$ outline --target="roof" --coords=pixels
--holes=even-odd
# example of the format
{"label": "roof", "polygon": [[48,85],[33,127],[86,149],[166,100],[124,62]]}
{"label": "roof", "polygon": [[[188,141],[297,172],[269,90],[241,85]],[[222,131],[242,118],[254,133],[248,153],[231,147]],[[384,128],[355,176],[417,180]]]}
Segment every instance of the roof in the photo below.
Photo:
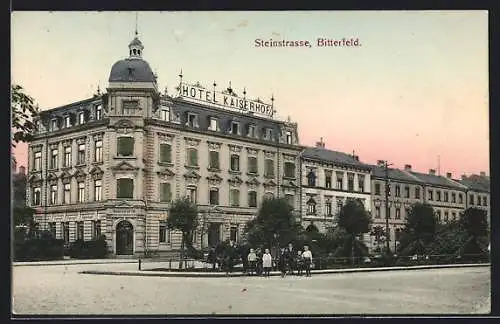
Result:
{"label": "roof", "polygon": [[131,41],[132,42],[128,45],[131,46],[135,46],[135,45],[143,47],[143,45],[141,41],[136,37]]}
{"label": "roof", "polygon": [[411,174],[412,174],[427,184],[445,187],[460,189],[465,189],[465,187],[459,183],[453,180],[443,176],[437,175],[428,174],[411,171],[407,171]]}
{"label": "roof", "polygon": [[318,160],[326,162],[331,162],[337,164],[346,165],[363,169],[367,170],[371,170],[372,166],[361,162],[354,158],[353,156],[346,153],[315,147],[306,147],[302,154],[303,157],[306,158]]}
{"label": "roof", "polygon": [[[402,170],[393,168],[388,168],[388,178],[391,179],[398,181],[415,183],[415,182],[419,183],[423,183],[424,182],[420,179]],[[372,172],[373,170],[372,176],[378,178],[385,178],[385,169],[386,168],[375,165],[372,166]]]}
{"label": "roof", "polygon": [[129,58],[118,61],[114,64],[111,69],[109,80],[109,82],[156,82],[156,79],[148,63],[144,60],[140,58]]}
{"label": "roof", "polygon": [[489,181],[484,181],[486,180],[480,181],[472,179],[463,179],[458,181],[459,182],[463,185],[464,185],[470,189],[475,191],[490,192],[490,185]]}

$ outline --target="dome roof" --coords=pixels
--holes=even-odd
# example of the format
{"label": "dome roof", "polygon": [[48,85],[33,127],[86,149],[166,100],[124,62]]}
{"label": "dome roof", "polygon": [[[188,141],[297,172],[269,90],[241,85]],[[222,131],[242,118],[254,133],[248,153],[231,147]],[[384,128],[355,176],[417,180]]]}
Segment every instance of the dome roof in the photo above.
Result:
{"label": "dome roof", "polygon": [[140,58],[128,58],[119,61],[114,64],[111,69],[109,80],[109,82],[156,82],[156,79],[148,63]]}
{"label": "dome roof", "polygon": [[136,37],[131,41],[132,42],[128,45],[130,46],[134,46],[135,45],[139,46],[143,46],[142,42]]}

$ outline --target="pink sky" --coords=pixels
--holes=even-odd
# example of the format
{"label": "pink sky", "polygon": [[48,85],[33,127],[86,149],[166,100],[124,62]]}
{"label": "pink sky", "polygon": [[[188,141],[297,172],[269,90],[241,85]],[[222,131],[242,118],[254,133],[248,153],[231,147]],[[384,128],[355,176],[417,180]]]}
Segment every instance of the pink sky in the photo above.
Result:
{"label": "pink sky", "polygon": [[[486,11],[410,12],[351,12],[139,12],[139,35],[145,46],[144,57],[158,74],[159,89],[168,88],[170,93],[174,92],[180,69],[184,71],[185,80],[210,85],[215,80],[223,87],[231,80],[234,90],[246,88],[248,96],[259,97],[267,102],[273,93],[280,120],[290,116],[299,126],[301,145],[312,145],[323,136],[327,148],[350,153],[354,150],[363,162],[374,163],[379,159],[387,159],[398,168],[410,163],[416,171],[427,172],[429,168],[437,169],[439,155],[441,175],[451,171],[456,178],[465,173],[489,172],[488,65],[488,23]],[[44,110],[90,97],[99,85],[105,89],[111,65],[128,54],[127,45],[133,37],[135,12],[15,12],[12,16],[12,81],[21,84],[36,100]],[[318,37],[339,38],[359,38],[363,46],[356,48],[254,48],[254,39],[306,39],[314,43]],[[26,165],[26,145],[20,143],[14,153],[20,165]]]}

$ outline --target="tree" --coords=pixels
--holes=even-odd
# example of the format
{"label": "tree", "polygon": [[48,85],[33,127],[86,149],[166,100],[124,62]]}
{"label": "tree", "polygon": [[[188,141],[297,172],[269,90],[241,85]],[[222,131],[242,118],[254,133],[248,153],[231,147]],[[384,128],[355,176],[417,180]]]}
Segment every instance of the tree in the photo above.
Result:
{"label": "tree", "polygon": [[429,245],[435,237],[437,226],[436,220],[432,206],[427,204],[417,203],[413,205],[407,218],[405,228],[401,231],[400,250],[403,255],[420,254],[424,254],[428,249]]}
{"label": "tree", "polygon": [[363,205],[360,201],[353,199],[349,199],[339,212],[338,219],[338,226],[344,229],[349,235],[350,255],[353,259],[353,263],[356,247],[359,252],[367,250],[365,244],[356,238],[361,234],[369,232],[371,223],[371,216],[365,209]]}
{"label": "tree", "polygon": [[190,198],[186,198],[180,199],[174,201],[170,209],[170,214],[166,221],[167,228],[181,231],[182,235],[181,246],[181,255],[179,264],[179,268],[182,269],[182,262],[184,259],[184,248],[186,243],[192,245],[192,231],[197,228],[198,224],[198,215],[197,206],[188,199]]}
{"label": "tree", "polygon": [[486,248],[488,240],[488,231],[487,212],[481,209],[473,207],[470,207],[462,213],[459,221],[460,227],[467,235],[467,240],[461,250],[462,254],[472,254],[484,252]]}
{"label": "tree", "polygon": [[32,134],[33,134],[35,126],[32,119],[38,114],[39,110],[37,106],[35,106],[33,98],[25,93],[23,88],[19,85],[13,84],[11,87],[11,107],[13,135],[13,139],[12,146],[15,147],[15,144],[21,142],[28,142],[33,138]]}
{"label": "tree", "polygon": [[382,226],[378,225],[374,227],[373,227],[371,232],[370,235],[374,237],[376,245],[377,245],[377,250],[381,249],[380,248],[380,245],[383,241],[383,239],[381,238],[385,237],[385,230]]}
{"label": "tree", "polygon": [[298,238],[302,231],[302,227],[300,223],[296,222],[292,209],[286,199],[282,198],[279,199],[273,198],[264,200],[258,212],[257,216],[246,224],[245,232],[247,239],[251,246],[256,247],[263,245],[271,248],[275,235],[279,236],[279,242],[283,245]]}

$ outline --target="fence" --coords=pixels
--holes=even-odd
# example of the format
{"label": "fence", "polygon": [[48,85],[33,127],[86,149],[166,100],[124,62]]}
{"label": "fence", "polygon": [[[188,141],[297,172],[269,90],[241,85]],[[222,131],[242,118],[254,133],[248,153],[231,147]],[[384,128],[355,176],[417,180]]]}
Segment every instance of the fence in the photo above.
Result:
{"label": "fence", "polygon": [[[313,258],[312,268],[316,270],[359,268],[397,266],[433,265],[452,264],[481,263],[490,262],[490,256],[483,254],[465,254],[463,255],[424,255],[402,256],[390,256],[350,257],[333,257],[329,256],[323,257]],[[210,263],[193,259],[184,259],[182,270],[179,269],[180,258],[175,258],[148,257],[150,258],[139,258],[138,263],[139,270],[143,270],[147,262],[149,270],[183,271],[207,272],[212,271],[221,271],[220,263],[215,267]],[[237,271],[240,270],[244,272],[246,270],[241,259],[236,259],[234,263],[235,268],[233,270]],[[274,270],[276,270],[277,266],[274,262]]]}

